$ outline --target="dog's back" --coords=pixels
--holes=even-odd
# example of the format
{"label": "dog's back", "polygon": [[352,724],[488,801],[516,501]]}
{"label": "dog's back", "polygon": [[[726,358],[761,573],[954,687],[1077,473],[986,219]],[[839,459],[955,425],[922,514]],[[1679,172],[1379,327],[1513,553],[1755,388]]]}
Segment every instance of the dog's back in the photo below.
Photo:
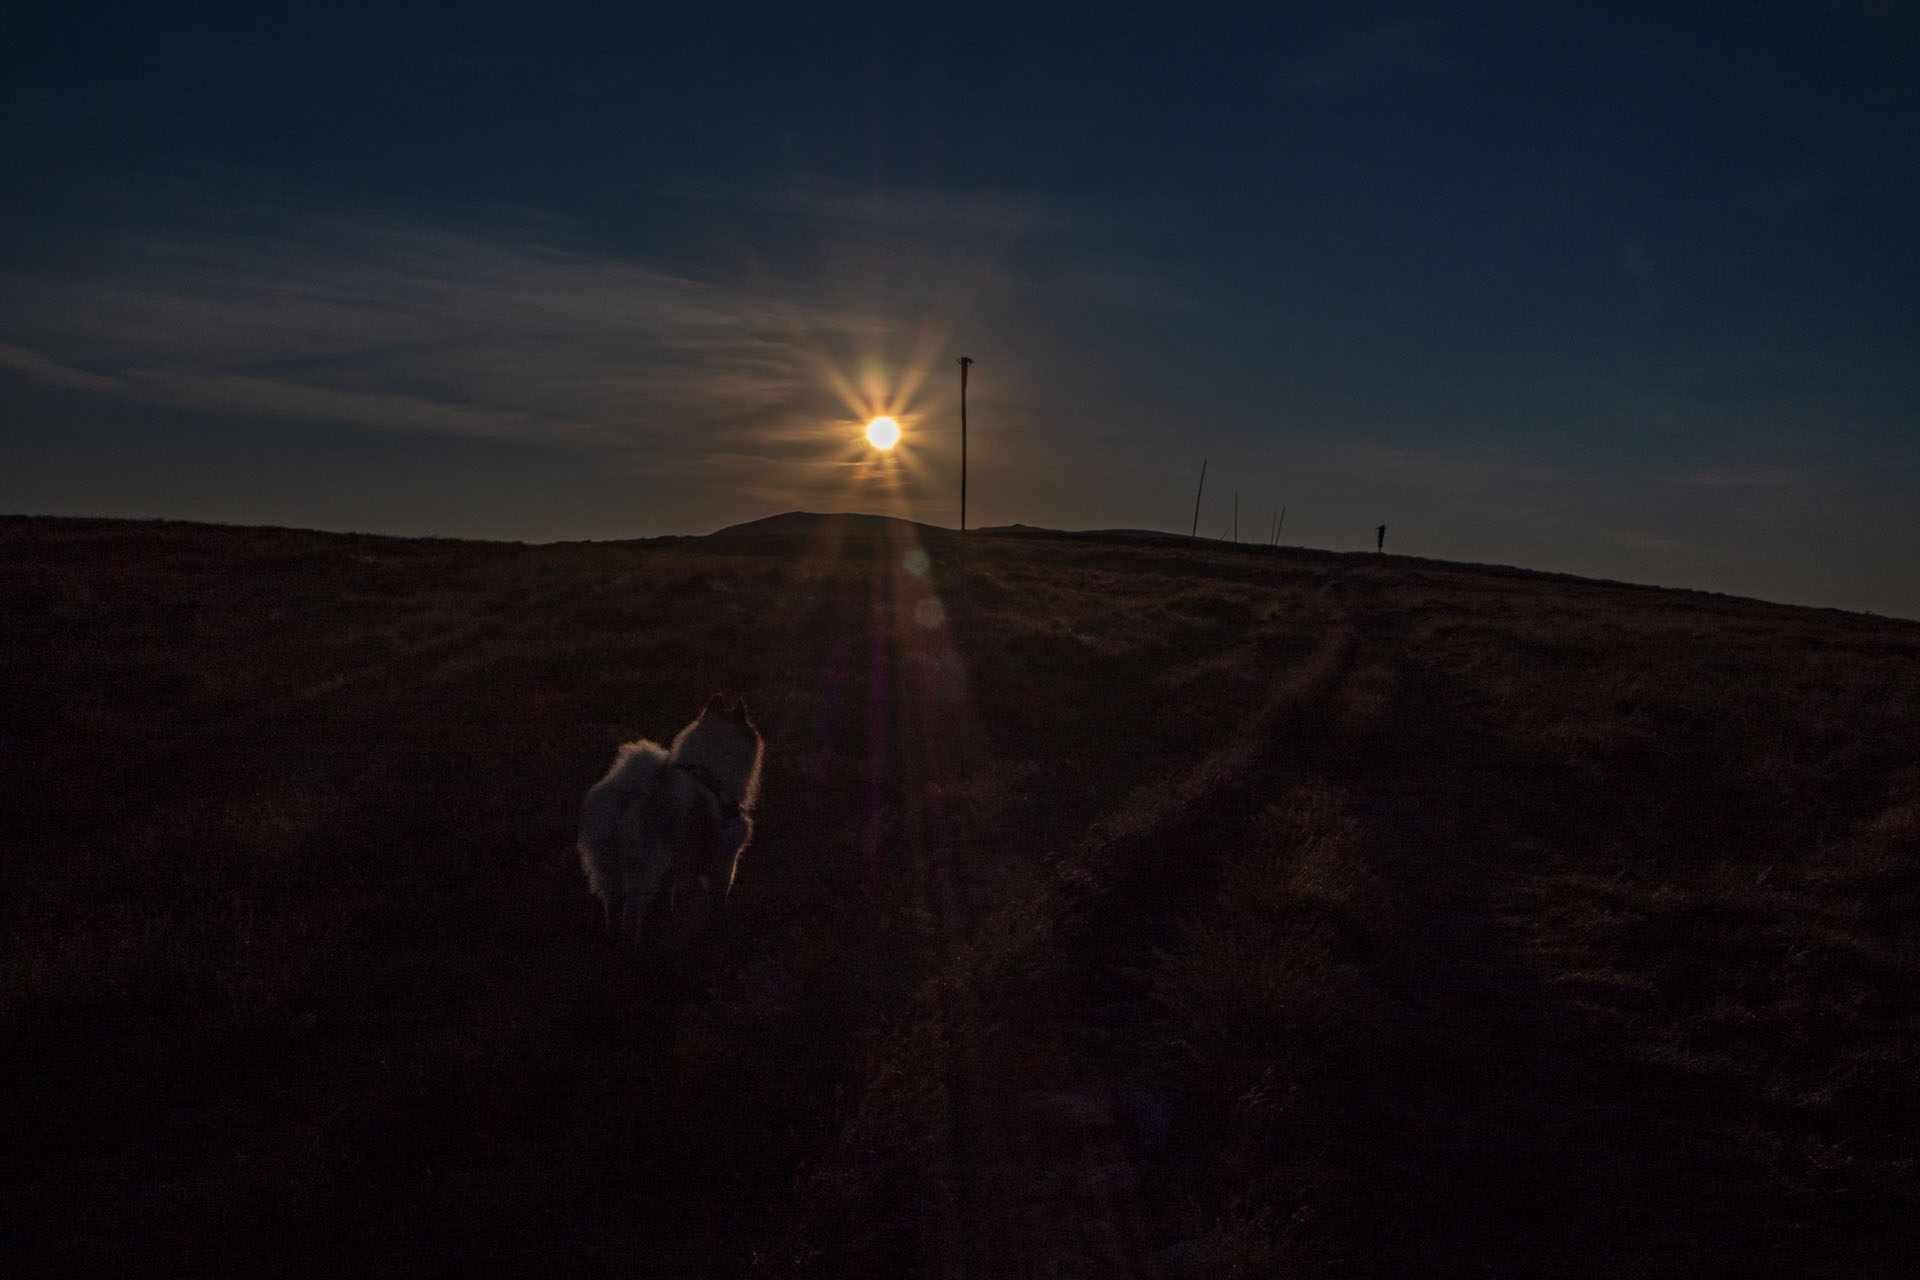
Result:
{"label": "dog's back", "polygon": [[624,812],[616,843],[621,855],[624,880],[622,933],[637,940],[640,927],[653,897],[663,884],[676,889],[684,881],[698,881],[710,907],[714,888],[726,885],[719,866],[730,849],[723,852],[721,807],[715,796],[692,775],[671,763],[656,774],[651,788]]}

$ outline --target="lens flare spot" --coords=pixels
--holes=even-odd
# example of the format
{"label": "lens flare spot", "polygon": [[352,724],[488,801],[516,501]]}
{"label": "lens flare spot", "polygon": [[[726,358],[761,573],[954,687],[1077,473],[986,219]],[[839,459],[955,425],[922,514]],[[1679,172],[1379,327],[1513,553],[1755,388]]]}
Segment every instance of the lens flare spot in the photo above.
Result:
{"label": "lens flare spot", "polygon": [[866,429],[866,438],[873,447],[882,450],[891,449],[900,439],[900,430],[896,421],[890,417],[882,416],[871,419]]}
{"label": "lens flare spot", "polygon": [[904,557],[903,566],[906,572],[915,577],[923,577],[930,569],[930,558],[924,550],[916,548],[907,552]]}
{"label": "lens flare spot", "polygon": [[921,627],[931,630],[940,627],[945,621],[945,609],[937,598],[929,597],[918,602],[914,609],[915,620]]}

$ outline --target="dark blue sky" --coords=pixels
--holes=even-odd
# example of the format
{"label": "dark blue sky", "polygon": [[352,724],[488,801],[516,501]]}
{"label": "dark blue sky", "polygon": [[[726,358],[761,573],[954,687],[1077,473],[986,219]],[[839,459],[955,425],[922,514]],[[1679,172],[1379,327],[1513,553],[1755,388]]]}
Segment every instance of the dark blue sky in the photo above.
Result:
{"label": "dark blue sky", "polygon": [[[0,510],[194,518],[533,539],[695,532],[787,508],[891,510],[947,524],[957,520],[956,355],[972,354],[970,522],[1186,528],[1200,458],[1211,458],[1202,533],[1226,532],[1236,489],[1248,537],[1287,504],[1287,542],[1359,549],[1385,521],[1391,549],[1920,616],[1920,249],[1920,12],[1905,3],[1808,2],[1714,6],[1543,5],[1037,6],[312,7],[37,6],[0,52]],[[903,420],[902,448],[880,458],[858,440],[863,419],[884,408]]]}

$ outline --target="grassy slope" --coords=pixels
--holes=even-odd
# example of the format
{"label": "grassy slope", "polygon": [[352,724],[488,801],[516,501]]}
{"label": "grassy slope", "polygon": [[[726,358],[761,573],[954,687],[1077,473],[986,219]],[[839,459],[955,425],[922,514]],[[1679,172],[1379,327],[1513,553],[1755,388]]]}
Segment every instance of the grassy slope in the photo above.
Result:
{"label": "grassy slope", "polygon": [[[976,536],[964,584],[953,541],[933,540],[929,574],[905,567],[915,543],[758,537],[536,548],[153,524],[0,520],[0,928],[0,1208],[17,1272],[183,1260],[255,1270],[533,1264],[664,1274],[1656,1274],[1896,1267],[1918,1244],[1920,1095],[1920,625],[1398,559],[1070,537]],[[770,745],[759,829],[725,923],[697,947],[638,955],[605,946],[570,850],[575,805],[624,737],[670,735],[715,687],[744,692]]]}

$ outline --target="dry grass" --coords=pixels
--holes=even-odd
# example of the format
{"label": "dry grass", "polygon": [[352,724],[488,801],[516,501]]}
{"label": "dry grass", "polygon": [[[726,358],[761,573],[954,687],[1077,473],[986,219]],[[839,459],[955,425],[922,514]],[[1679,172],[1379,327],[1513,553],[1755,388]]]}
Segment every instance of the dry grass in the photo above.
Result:
{"label": "dry grass", "polygon": [[[1877,1273],[1913,1256],[1920,1187],[1910,1136],[1920,1130],[1920,626],[1884,620],[1382,557],[1267,553],[1173,540],[998,536],[931,540],[923,575],[903,539],[738,538],[530,548],[152,523],[0,520],[0,930],[1,1197],[13,1274],[182,1266],[247,1271],[541,1269],[688,1275],[1068,1275]],[[771,746],[758,835],[723,925],[681,952],[635,956],[605,946],[570,850],[575,805],[623,737],[672,733],[714,688],[744,692]]]}

